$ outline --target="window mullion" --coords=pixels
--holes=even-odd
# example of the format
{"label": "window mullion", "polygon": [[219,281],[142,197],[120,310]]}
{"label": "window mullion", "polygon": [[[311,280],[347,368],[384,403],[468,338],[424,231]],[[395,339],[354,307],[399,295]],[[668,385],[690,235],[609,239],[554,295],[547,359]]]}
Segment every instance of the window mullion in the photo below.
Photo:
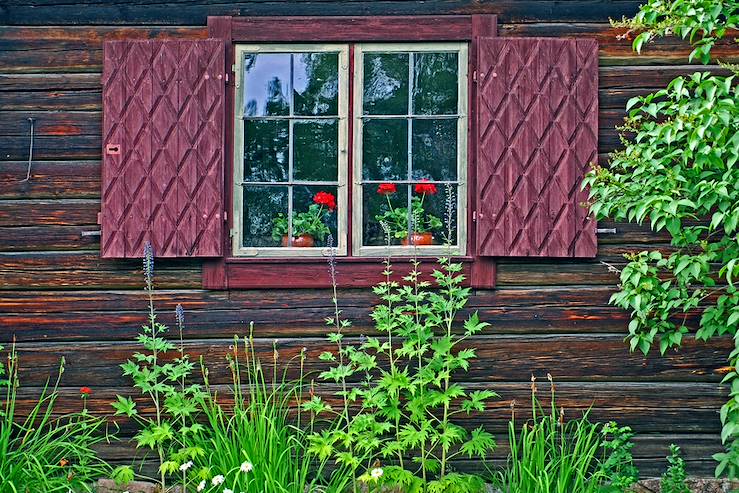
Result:
{"label": "window mullion", "polygon": [[[413,125],[412,116],[413,110],[412,106],[413,76],[414,72],[413,67],[413,53],[409,51],[408,70],[408,75],[409,79],[408,84],[407,126],[407,180],[412,180],[412,133]],[[409,244],[411,244],[413,224],[412,223],[412,184],[409,183],[407,187],[407,230]]]}
{"label": "window mullion", "polygon": [[287,241],[287,246],[291,248],[293,241],[293,184],[294,150],[294,103],[293,99],[294,93],[293,89],[294,69],[294,54],[290,54],[290,73],[288,85],[289,116],[288,127],[288,218]]}

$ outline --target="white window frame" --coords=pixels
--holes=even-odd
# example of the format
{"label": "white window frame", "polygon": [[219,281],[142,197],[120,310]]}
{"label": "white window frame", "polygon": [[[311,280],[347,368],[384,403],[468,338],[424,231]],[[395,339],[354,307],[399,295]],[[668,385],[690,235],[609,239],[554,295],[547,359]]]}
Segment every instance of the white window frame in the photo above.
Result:
{"label": "white window frame", "polygon": [[[242,257],[318,257],[330,254],[329,248],[323,247],[245,247],[242,242],[243,228],[243,184],[244,130],[244,102],[243,67],[244,55],[248,53],[290,53],[323,52],[338,53],[338,142],[337,233],[336,243],[333,248],[335,255],[347,255],[348,199],[348,118],[349,100],[348,95],[349,79],[349,46],[345,44],[235,44],[235,83],[233,197],[232,255]],[[292,171],[292,142],[289,142],[289,166]]]}
{"label": "white window frame", "polygon": [[[354,56],[354,72],[353,91],[354,97],[353,120],[353,167],[352,252],[354,256],[371,257],[380,257],[388,254],[395,255],[464,255],[467,247],[467,187],[468,109],[468,42],[415,42],[413,43],[361,43],[355,45]],[[457,232],[458,244],[450,247],[442,245],[414,246],[363,246],[363,239],[362,141],[363,131],[363,59],[364,53],[396,53],[399,52],[458,52],[457,168]],[[409,98],[412,98],[412,80],[409,80]],[[442,187],[438,193],[445,193]]]}

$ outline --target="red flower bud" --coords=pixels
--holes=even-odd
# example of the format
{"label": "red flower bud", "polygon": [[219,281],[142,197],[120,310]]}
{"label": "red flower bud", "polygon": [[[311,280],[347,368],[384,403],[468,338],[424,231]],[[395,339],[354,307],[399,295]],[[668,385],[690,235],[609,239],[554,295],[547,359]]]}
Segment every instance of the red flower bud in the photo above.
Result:
{"label": "red flower bud", "polygon": [[414,190],[416,194],[422,194],[435,195],[438,191],[436,186],[432,183],[425,183],[429,181],[425,179],[420,183],[416,184]]}
{"label": "red flower bud", "polygon": [[391,195],[396,193],[397,192],[397,188],[395,184],[391,183],[383,183],[378,186],[377,193],[381,195]]}
{"label": "red flower bud", "polygon": [[85,387],[81,387],[79,391],[81,395],[86,396],[92,394],[92,390],[90,387],[84,386]]}
{"label": "red flower bud", "polygon": [[336,207],[336,199],[334,195],[330,193],[321,191],[315,194],[313,198],[313,202],[319,205],[322,205],[326,207],[332,212]]}

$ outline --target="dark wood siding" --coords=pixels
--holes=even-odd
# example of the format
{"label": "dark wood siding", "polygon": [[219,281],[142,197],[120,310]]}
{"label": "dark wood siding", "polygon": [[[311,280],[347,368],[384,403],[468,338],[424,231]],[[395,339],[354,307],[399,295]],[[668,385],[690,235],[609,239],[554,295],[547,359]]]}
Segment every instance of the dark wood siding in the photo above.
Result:
{"label": "dark wood siding", "polygon": [[[131,391],[117,368],[133,351],[132,339],[146,315],[139,261],[99,259],[99,237],[81,234],[99,229],[96,220],[100,205],[102,43],[104,39],[206,38],[206,15],[310,15],[499,13],[501,36],[572,36],[597,38],[600,48],[600,95],[599,138],[601,159],[619,143],[613,126],[621,121],[628,98],[664,86],[672,77],[694,70],[686,62],[690,48],[674,39],[659,41],[640,58],[632,54],[629,40],[619,40],[606,19],[634,13],[640,0],[395,1],[207,2],[200,0],[113,3],[102,0],[81,0],[75,4],[53,0],[7,0],[0,8],[0,341],[18,340],[22,359],[23,409],[63,354],[68,362],[62,406],[69,409],[79,407],[78,388],[86,384],[96,391],[89,403],[94,412],[107,412],[114,393]],[[651,247],[669,250],[667,237],[632,225],[603,223],[599,227],[618,229],[616,234],[600,235],[598,257],[593,260],[504,260],[498,264],[496,291],[477,291],[470,303],[494,329],[472,341],[480,356],[466,380],[473,385],[492,385],[504,398],[476,421],[487,421],[502,437],[510,400],[526,402],[530,375],[550,373],[558,380],[560,402],[570,416],[592,405],[596,419],[617,419],[641,432],[636,452],[646,472],[657,472],[670,441],[683,445],[691,472],[708,474],[713,470],[710,454],[720,449],[718,410],[726,394],[719,383],[730,341],[705,344],[688,339],[682,351],[648,358],[630,354],[623,340],[628,314],[606,305],[617,279],[608,266],[623,266],[621,254]],[[249,321],[256,322],[256,337],[268,358],[275,337],[285,360],[307,346],[313,363],[323,344],[324,318],[330,312],[328,291],[278,290],[217,292],[202,290],[200,260],[167,260],[155,266],[161,319],[172,324],[174,304],[181,302],[186,309],[188,345],[195,354],[205,354],[213,366],[212,377],[222,383],[227,379],[223,357],[234,333],[246,333]],[[372,331],[367,308],[373,300],[365,291],[347,290],[340,295],[345,315],[356,320],[353,336]],[[35,157],[30,181],[25,182],[29,116],[36,119]],[[728,42],[716,48],[717,59],[736,62],[738,55]],[[112,459],[125,460],[132,451],[120,444],[105,451]]]}

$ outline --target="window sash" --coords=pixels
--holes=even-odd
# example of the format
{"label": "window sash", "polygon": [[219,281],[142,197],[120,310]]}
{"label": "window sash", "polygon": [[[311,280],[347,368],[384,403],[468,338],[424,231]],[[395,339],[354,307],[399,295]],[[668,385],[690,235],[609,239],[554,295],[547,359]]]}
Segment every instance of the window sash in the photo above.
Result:
{"label": "window sash", "polygon": [[[335,255],[347,255],[348,197],[348,109],[349,47],[345,44],[290,44],[286,45],[266,44],[236,44],[235,48],[234,149],[233,184],[233,226],[231,233],[233,255],[244,257],[279,257],[283,256],[298,257],[318,257],[330,254],[329,247],[253,247],[243,246],[243,212],[244,186],[291,186],[295,185],[326,186],[335,186],[337,193],[337,237],[333,249]],[[249,53],[304,53],[307,52],[327,52],[338,53],[338,116],[276,116],[252,117],[244,115],[244,89],[243,72],[244,54]],[[338,121],[338,176],[336,182],[310,182],[293,179],[293,146],[292,131],[288,147],[289,170],[287,182],[257,182],[244,180],[244,121],[248,120],[287,120],[292,127],[293,121],[334,119]],[[288,193],[288,218],[292,212],[292,193]],[[292,90],[289,96],[292,109]]]}
{"label": "window sash", "polygon": [[[465,255],[467,246],[467,175],[468,99],[468,44],[464,42],[425,42],[423,43],[363,43],[355,45],[354,79],[353,84],[354,103],[353,112],[353,168],[352,255],[359,256],[408,255],[415,251],[421,255]],[[388,118],[405,119],[409,120],[431,118],[436,119],[457,118],[457,181],[431,180],[434,184],[449,184],[456,185],[457,244],[449,247],[443,245],[421,246],[363,246],[363,189],[365,185],[384,183],[408,184],[408,207],[410,208],[411,185],[420,181],[411,179],[412,155],[410,122],[408,136],[408,175],[406,180],[363,180],[362,166],[363,156],[362,146],[364,121]],[[365,53],[396,53],[399,52],[458,52],[458,109],[456,114],[434,115],[412,115],[412,87],[408,87],[408,107],[406,115],[363,115],[364,78],[364,62],[363,57]],[[412,84],[412,67],[409,62],[409,84]]]}

